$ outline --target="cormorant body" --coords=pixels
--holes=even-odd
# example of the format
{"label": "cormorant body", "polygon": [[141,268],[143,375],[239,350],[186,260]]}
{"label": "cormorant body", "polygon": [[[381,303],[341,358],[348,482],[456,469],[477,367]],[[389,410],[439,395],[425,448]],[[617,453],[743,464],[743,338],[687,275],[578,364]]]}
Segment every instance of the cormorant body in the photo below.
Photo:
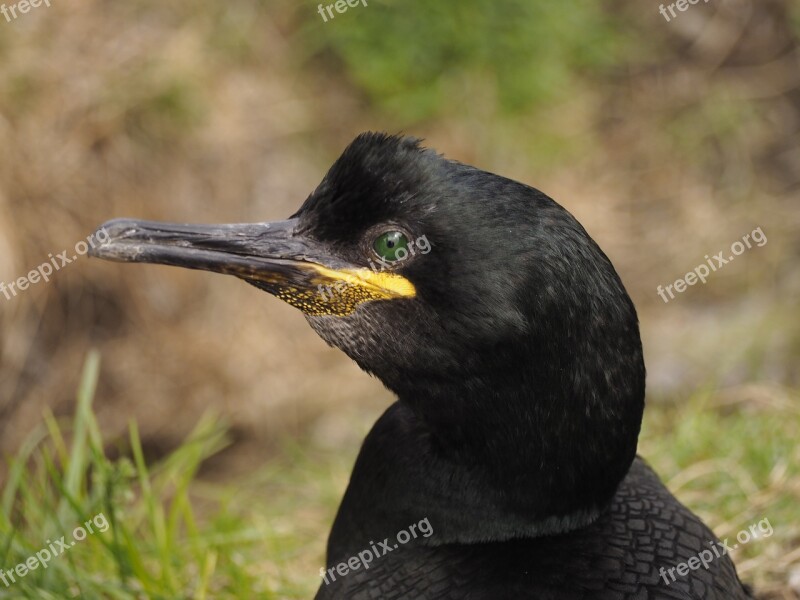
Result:
{"label": "cormorant body", "polygon": [[[398,396],[364,441],[328,541],[326,572],[317,599],[623,600],[668,598],[737,600],[751,597],[714,534],[671,494],[636,453],[645,395],[645,372],[636,311],[611,263],[578,222],[556,202],[532,187],[444,158],[410,138],[363,133],[345,151],[295,215],[283,222],[198,227],[117,219],[104,225],[111,241],[94,251],[97,256],[119,261],[160,263],[232,274],[300,308],[322,339],[341,349]],[[706,551],[716,551],[713,560],[681,577],[675,568]]]}

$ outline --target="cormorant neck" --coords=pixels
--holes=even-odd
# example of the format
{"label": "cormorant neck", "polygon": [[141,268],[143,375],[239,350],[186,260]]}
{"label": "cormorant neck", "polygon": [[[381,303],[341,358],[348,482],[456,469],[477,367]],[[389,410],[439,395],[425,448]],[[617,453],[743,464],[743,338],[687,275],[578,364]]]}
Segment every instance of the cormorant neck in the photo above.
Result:
{"label": "cormorant neck", "polygon": [[609,503],[635,457],[644,403],[645,373],[637,320],[628,296],[596,325],[578,330],[566,322],[563,330],[529,331],[527,336],[484,348],[472,348],[456,371],[445,376],[405,378],[394,390],[430,433],[431,441],[443,458],[468,470],[504,504],[504,510],[529,520],[533,532],[550,534],[587,525]]}
{"label": "cormorant neck", "polygon": [[[596,364],[597,381],[586,379],[590,366],[583,370],[565,369],[565,365],[547,363],[527,372],[515,369],[494,370],[491,377],[464,378],[459,385],[436,386],[429,383],[422,389],[404,391],[399,398],[430,432],[432,442],[444,458],[481,474],[481,479],[505,498],[508,508],[543,524],[540,528],[547,533],[581,526],[592,519],[610,500],[634,459],[643,408],[643,378],[629,373],[630,384],[609,386],[605,380],[616,376]],[[626,378],[618,372],[616,378],[620,384]]]}
{"label": "cormorant neck", "polygon": [[539,345],[532,338],[525,347],[494,347],[491,352],[475,352],[463,361],[467,368],[457,377],[441,374],[385,381],[401,398],[379,420],[364,443],[329,541],[329,559],[345,555],[366,537],[384,531],[386,535],[427,517],[436,533],[421,542],[431,545],[499,541],[564,533],[591,524],[610,501],[634,459],[644,400],[644,368],[636,320],[631,331],[592,351]]}

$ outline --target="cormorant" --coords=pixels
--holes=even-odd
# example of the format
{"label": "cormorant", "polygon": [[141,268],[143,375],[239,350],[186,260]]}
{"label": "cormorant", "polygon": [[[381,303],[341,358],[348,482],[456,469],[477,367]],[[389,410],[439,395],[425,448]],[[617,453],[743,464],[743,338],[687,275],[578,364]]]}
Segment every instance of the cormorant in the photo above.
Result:
{"label": "cormorant", "polygon": [[442,157],[412,138],[366,132],[352,142],[298,211],[288,220],[269,223],[196,226],[117,219],[103,225],[109,241],[93,250],[95,256],[116,261],[154,263],[232,274],[303,310],[312,328],[329,344],[339,348],[398,395],[364,441],[329,537],[325,575],[317,599],[470,599],[474,600],[663,599],[737,600],[753,597],[740,581],[724,544],[667,490],[636,452],[645,396],[645,368],[635,308],[611,262],[570,213],[538,189]]}

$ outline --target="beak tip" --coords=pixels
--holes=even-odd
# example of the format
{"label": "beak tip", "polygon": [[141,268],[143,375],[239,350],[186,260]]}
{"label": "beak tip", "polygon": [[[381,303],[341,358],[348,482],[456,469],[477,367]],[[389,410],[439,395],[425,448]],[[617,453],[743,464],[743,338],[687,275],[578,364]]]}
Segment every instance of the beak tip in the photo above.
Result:
{"label": "beak tip", "polygon": [[117,243],[136,231],[137,222],[131,219],[123,218],[117,218],[103,223],[91,236],[100,243],[91,247],[88,253],[90,257],[114,260],[119,260],[124,259],[122,250],[123,245]]}
{"label": "beak tip", "polygon": [[120,237],[128,231],[131,231],[135,229],[137,225],[137,221],[127,218],[117,218],[104,222],[97,230],[96,235],[101,232],[104,232],[104,235],[112,239]]}

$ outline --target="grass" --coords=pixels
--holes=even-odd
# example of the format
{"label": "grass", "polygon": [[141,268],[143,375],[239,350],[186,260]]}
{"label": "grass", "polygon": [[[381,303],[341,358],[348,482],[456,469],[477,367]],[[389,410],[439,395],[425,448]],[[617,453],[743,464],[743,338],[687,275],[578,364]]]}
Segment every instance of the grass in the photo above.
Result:
{"label": "grass", "polygon": [[[135,424],[117,460],[109,458],[91,406],[100,365],[96,353],[86,361],[73,422],[61,425],[51,414],[45,415],[42,426],[9,462],[0,518],[0,563],[7,572],[64,535],[68,549],[6,587],[0,582],[0,598],[169,599],[241,598],[288,599],[312,597],[319,582],[318,571],[323,562],[324,541],[357,448],[349,448],[337,453],[326,452],[309,443],[281,442],[281,450],[244,480],[220,481],[197,476],[203,461],[228,445],[224,427],[212,417],[202,419],[182,446],[154,465],[146,464]],[[797,542],[800,536],[800,451],[796,445],[800,424],[797,396],[785,391],[754,388],[738,396],[712,391],[702,391],[680,405],[657,403],[648,408],[640,449],[682,499],[701,515],[725,538],[767,517],[775,533],[744,546],[736,555],[741,575],[768,593],[779,593],[787,572],[800,564]],[[101,514],[109,526],[69,546],[75,527],[93,519],[98,523]]]}
{"label": "grass", "polygon": [[[64,535],[68,548],[47,562],[7,585],[0,584],[0,598],[166,599],[187,598],[302,598],[310,596],[323,557],[325,522],[332,518],[324,510],[310,511],[311,502],[322,501],[335,508],[335,498],[319,487],[335,490],[330,474],[288,444],[269,466],[243,484],[221,488],[196,477],[202,462],[228,445],[224,429],[210,417],[202,420],[182,446],[155,465],[146,465],[136,426],[131,424],[127,448],[131,458],[109,459],[91,407],[99,366],[98,356],[91,354],[85,366],[68,444],[63,427],[51,414],[10,462],[0,517],[0,564],[9,572]],[[74,528],[102,514],[109,526],[70,546]],[[292,487],[275,487],[275,482]],[[281,513],[270,515],[273,507]],[[254,496],[265,496],[255,503]]]}
{"label": "grass", "polygon": [[734,557],[741,579],[755,583],[763,597],[797,598],[796,594],[785,589],[787,574],[798,570],[800,563],[800,463],[800,398],[796,392],[775,387],[752,385],[731,390],[700,390],[683,403],[656,404],[647,408],[639,452],[648,459],[675,495],[704,519],[721,539],[730,538],[733,545],[737,533],[766,518],[774,531],[772,535],[739,546]]}

